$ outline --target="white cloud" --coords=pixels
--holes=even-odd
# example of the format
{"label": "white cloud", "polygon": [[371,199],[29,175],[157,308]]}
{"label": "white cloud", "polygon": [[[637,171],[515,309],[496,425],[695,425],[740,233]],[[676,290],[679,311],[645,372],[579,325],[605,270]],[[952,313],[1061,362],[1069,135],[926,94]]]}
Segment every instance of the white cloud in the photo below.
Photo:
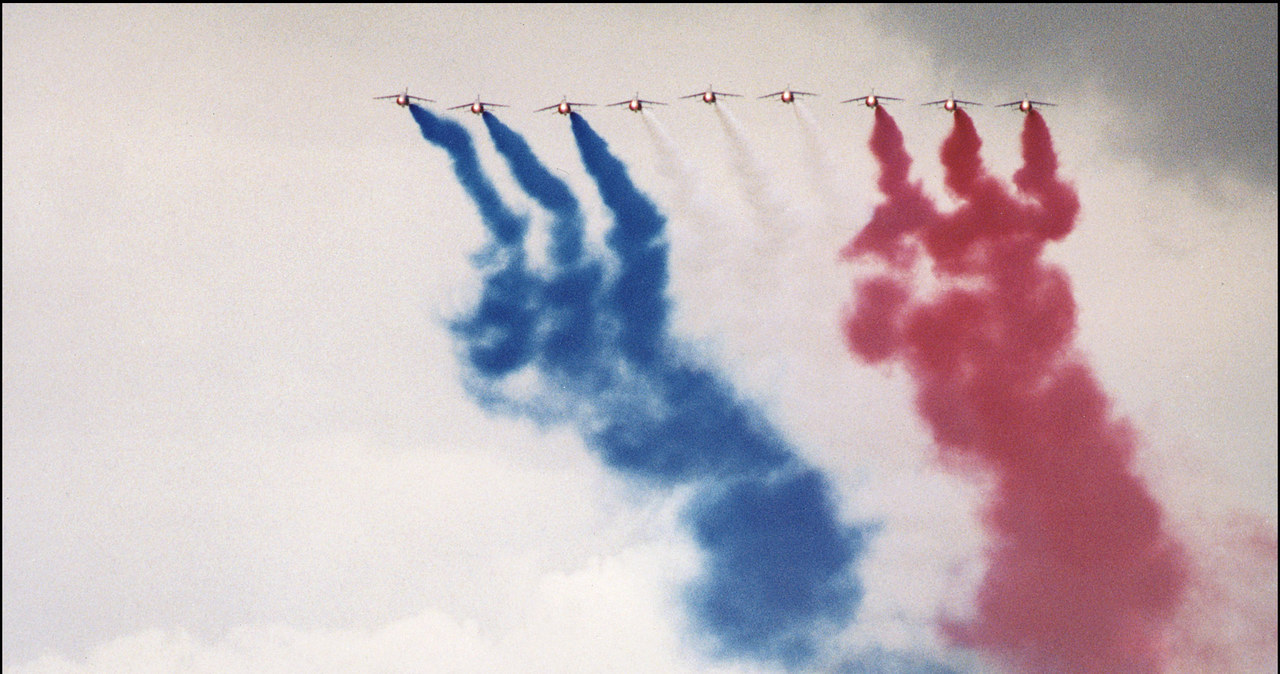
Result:
{"label": "white cloud", "polygon": [[113,639],[94,648],[85,658],[76,660],[54,654],[4,669],[7,674],[219,673],[427,672],[475,673],[517,671],[539,674],[559,672],[700,672],[748,674],[764,669],[705,661],[684,638],[674,587],[697,564],[688,542],[650,541],[588,559],[581,568],[546,573],[523,591],[519,614],[506,626],[481,619],[460,619],[434,608],[365,628],[302,628],[279,623],[259,623],[235,626],[216,639],[201,638],[183,629],[151,629]]}

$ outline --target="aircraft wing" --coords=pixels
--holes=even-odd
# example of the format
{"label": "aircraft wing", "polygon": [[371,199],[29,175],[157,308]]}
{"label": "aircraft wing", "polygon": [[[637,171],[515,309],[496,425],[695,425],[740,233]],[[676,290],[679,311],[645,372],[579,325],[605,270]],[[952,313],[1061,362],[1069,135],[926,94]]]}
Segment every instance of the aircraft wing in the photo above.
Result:
{"label": "aircraft wing", "polygon": [[557,103],[541,108],[533,111],[538,112],[550,110],[558,108],[561,103],[557,101]]}
{"label": "aircraft wing", "polygon": [[401,95],[399,94],[394,95],[384,96],[372,97],[376,100],[383,99],[393,99],[397,98]]}
{"label": "aircraft wing", "polygon": [[953,103],[960,104],[981,106],[981,103],[974,102],[957,99],[943,99],[935,101],[920,104],[923,105],[930,105],[945,104],[949,100],[955,101]]}
{"label": "aircraft wing", "polygon": [[684,99],[702,97],[708,93],[718,96],[741,97],[741,95],[714,91],[704,91],[679,97],[677,98]]}
{"label": "aircraft wing", "polygon": [[[770,93],[758,97],[758,99],[764,99],[769,98],[780,95],[784,93],[784,91],[779,91],[777,92]],[[797,93],[796,91],[792,93]]]}
{"label": "aircraft wing", "polygon": [[1030,103],[1034,105],[1049,106],[1056,106],[1056,104],[1052,103],[1036,101],[1029,101]]}

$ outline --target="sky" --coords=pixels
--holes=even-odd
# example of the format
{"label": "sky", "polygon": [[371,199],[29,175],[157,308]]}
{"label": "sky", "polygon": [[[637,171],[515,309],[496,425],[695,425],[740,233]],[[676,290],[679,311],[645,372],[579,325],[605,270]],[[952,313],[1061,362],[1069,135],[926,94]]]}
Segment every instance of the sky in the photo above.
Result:
{"label": "sky", "polygon": [[[861,287],[891,262],[840,257],[887,199],[870,140],[882,116],[844,99],[882,93],[911,160],[909,177],[944,212],[962,205],[938,155],[959,117],[917,104],[948,96],[985,103],[969,109],[986,171],[1007,187],[1022,163],[1023,114],[992,106],[1027,96],[1040,102],[1062,180],[1080,200],[1073,230],[1043,246],[1043,262],[1067,278],[1076,318],[1069,344],[1134,438],[1127,470],[1184,554],[1189,581],[1159,631],[1167,671],[1274,671],[1276,656],[1277,365],[1276,6],[233,6],[4,6],[3,10],[3,666],[5,673],[348,671],[972,672],[1035,669],[1024,660],[945,628],[981,610],[992,569],[1001,474],[953,453],[919,403],[924,379],[908,357],[875,361],[850,348],[843,331]],[[495,334],[477,318],[504,287],[562,300],[539,305],[540,316],[583,317],[593,330],[571,359],[540,351],[499,374],[478,358]],[[745,578],[795,579],[821,566],[808,588],[819,593],[782,632],[716,599],[755,595]],[[812,558],[738,554],[761,540],[733,538],[754,520],[792,551],[792,533],[828,537],[835,547]],[[676,449],[730,437],[685,469],[635,459],[660,430]],[[637,94],[668,106],[576,109],[576,117],[531,111],[561,100],[612,104]],[[602,278],[600,294],[554,295],[555,282]],[[790,106],[756,97],[787,86],[820,94]],[[476,99],[509,105],[486,118],[444,108]],[[436,101],[411,110],[375,98],[405,89]],[[742,98],[677,100],[711,86]],[[496,222],[511,222],[527,239],[503,244]],[[706,418],[739,424],[700,435]],[[547,245],[577,239],[578,256]],[[544,274],[494,274],[523,264]],[[673,425],[654,400],[681,412]]]}

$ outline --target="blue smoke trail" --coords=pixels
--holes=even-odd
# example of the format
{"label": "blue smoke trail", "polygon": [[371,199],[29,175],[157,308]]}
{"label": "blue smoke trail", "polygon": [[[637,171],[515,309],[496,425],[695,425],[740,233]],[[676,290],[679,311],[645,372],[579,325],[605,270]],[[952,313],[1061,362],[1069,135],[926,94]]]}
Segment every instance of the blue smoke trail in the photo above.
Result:
{"label": "blue smoke trail", "polygon": [[594,366],[599,332],[597,298],[599,286],[603,283],[604,271],[599,261],[584,259],[584,219],[577,200],[564,182],[553,174],[539,161],[523,138],[492,115],[486,113],[483,117],[496,148],[506,161],[519,185],[554,216],[550,234],[551,261],[554,267],[544,286],[543,328],[544,338],[541,354],[545,368],[552,372],[565,374],[577,381],[588,379],[584,374]]}
{"label": "blue smoke trail", "polygon": [[739,401],[730,386],[705,372],[680,362],[665,342],[668,321],[666,247],[661,238],[666,220],[650,200],[631,183],[626,169],[580,115],[570,113],[572,128],[584,165],[597,184],[604,204],[614,213],[615,226],[606,240],[623,264],[614,289],[605,300],[605,308],[619,316],[624,327],[623,353],[650,381],[659,410],[645,418],[629,414],[612,415],[612,425],[591,439],[614,466],[669,481],[704,478],[684,517],[707,558],[702,577],[687,595],[695,617],[714,634],[722,654],[776,661],[795,668],[812,662],[826,637],[850,620],[863,592],[850,568],[866,547],[869,530],[840,524],[829,486],[819,472],[807,466],[754,409]]}
{"label": "blue smoke trail", "polygon": [[527,220],[510,211],[505,205],[491,182],[483,172],[469,134],[463,126],[450,120],[440,118],[424,108],[412,103],[410,110],[425,139],[445,149],[452,159],[456,176],[463,187],[478,206],[482,219],[501,246],[521,247],[528,228]]}
{"label": "blue smoke trail", "polygon": [[498,120],[495,115],[485,114],[483,118],[497,150],[503,155],[519,185],[531,196],[556,216],[552,229],[551,257],[554,264],[562,266],[577,262],[583,251],[583,219],[578,202],[565,182],[553,175],[536,157],[527,143],[521,136]]}
{"label": "blue smoke trail", "polygon": [[668,305],[664,295],[668,277],[666,244],[659,239],[666,221],[653,203],[630,183],[625,166],[608,152],[606,143],[592,131],[580,115],[570,113],[572,128],[585,164],[595,180],[604,203],[614,213],[615,224],[605,240],[620,258],[623,270],[608,298],[612,308],[622,321],[622,347],[628,359],[641,364],[651,363],[658,357],[668,322]]}
{"label": "blue smoke trail", "polygon": [[525,365],[533,355],[532,335],[536,319],[535,301],[540,283],[528,273],[523,245],[528,222],[508,209],[481,167],[469,133],[460,124],[443,119],[416,105],[409,105],[410,110],[425,139],[445,149],[452,159],[455,176],[480,210],[481,217],[496,240],[476,257],[477,264],[487,270],[479,305],[471,317],[455,322],[452,327],[468,347],[468,360],[480,374],[490,377],[505,375]]}

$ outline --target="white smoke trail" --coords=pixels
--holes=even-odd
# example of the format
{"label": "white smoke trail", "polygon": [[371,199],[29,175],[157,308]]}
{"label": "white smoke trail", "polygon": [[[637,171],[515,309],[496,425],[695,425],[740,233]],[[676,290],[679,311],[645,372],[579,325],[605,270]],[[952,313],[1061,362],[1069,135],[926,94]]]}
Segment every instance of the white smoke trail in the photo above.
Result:
{"label": "white smoke trail", "polygon": [[[641,114],[654,145],[662,173],[674,182],[675,192],[671,212],[674,219],[667,233],[671,242],[672,284],[675,295],[686,299],[677,305],[674,315],[679,330],[694,339],[700,359],[710,357],[719,362],[727,358],[739,364],[730,375],[740,384],[754,390],[764,390],[781,375],[773,340],[763,338],[763,333],[781,335],[780,316],[769,310],[783,302],[785,281],[777,262],[788,252],[781,241],[770,244],[763,243],[759,231],[786,231],[777,224],[782,217],[762,218],[759,199],[742,209],[738,201],[727,202],[721,190],[713,189],[692,160],[671,137],[657,117],[643,110]],[[767,183],[763,170],[753,172],[756,185]],[[747,183],[745,168],[736,172],[741,183]],[[749,194],[761,191],[744,187]],[[688,226],[679,226],[682,218]]]}
{"label": "white smoke trail", "polygon": [[764,272],[777,272],[772,267],[780,263],[789,250],[787,240],[800,219],[778,192],[759,158],[746,141],[744,130],[729,110],[717,104],[716,109],[730,143],[732,165],[741,184],[742,191],[753,211],[752,252],[753,263],[758,264],[757,269]]}
{"label": "white smoke trail", "polygon": [[[805,292],[820,296],[844,291],[847,287],[850,268],[839,261],[837,252],[855,235],[868,214],[866,206],[858,207],[850,186],[854,184],[852,178],[838,166],[831,153],[823,132],[815,119],[803,102],[798,99],[792,104],[802,132],[807,159],[805,163],[820,203],[822,227],[805,227],[793,242],[800,267],[811,271],[803,277],[808,283],[804,287]],[[823,327],[827,330],[834,331],[837,325],[833,322]],[[823,332],[828,336],[835,332]]]}
{"label": "white smoke trail", "polygon": [[642,109],[641,116],[653,141],[660,164],[660,172],[673,180],[675,189],[675,203],[674,214],[693,217],[694,227],[675,228],[668,232],[673,241],[672,255],[679,266],[687,266],[699,275],[723,271],[729,261],[726,254],[733,235],[738,227],[717,205],[697,171],[684,156],[659,120]]}
{"label": "white smoke trail", "polygon": [[811,113],[802,101],[796,100],[793,105],[796,116],[800,123],[806,150],[811,160],[806,162],[814,187],[822,202],[826,224],[834,232],[845,238],[851,236],[859,220],[854,217],[853,198],[848,188],[852,181],[838,166],[830,154],[821,129]]}

